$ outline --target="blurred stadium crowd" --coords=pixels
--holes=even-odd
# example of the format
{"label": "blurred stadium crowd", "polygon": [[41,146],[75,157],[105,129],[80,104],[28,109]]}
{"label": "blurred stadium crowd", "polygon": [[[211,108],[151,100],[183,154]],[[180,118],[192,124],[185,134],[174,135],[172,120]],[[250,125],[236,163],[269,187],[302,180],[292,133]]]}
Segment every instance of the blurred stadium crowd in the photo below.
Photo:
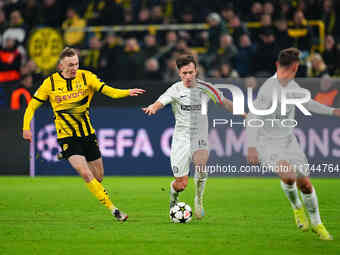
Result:
{"label": "blurred stadium crowd", "polygon": [[[201,78],[247,78],[251,85],[256,77],[267,77],[275,72],[275,61],[280,49],[294,46],[301,50],[301,66],[297,77],[317,77],[322,79],[314,96],[318,101],[331,105],[340,104],[340,94],[332,78],[340,76],[340,10],[340,1],[332,0],[218,0],[201,1],[191,0],[33,0],[0,0],[0,107],[16,110],[24,107],[41,81],[44,75],[27,53],[27,42],[30,32],[37,28],[47,26],[60,29],[65,45],[76,48],[79,52],[81,68],[92,70],[109,83],[113,81],[146,80],[173,82],[178,80],[175,62],[177,56],[184,53],[194,54],[200,62],[199,71]],[[150,25],[150,29],[137,32],[100,32],[66,31],[70,28],[84,28],[88,26],[137,25]],[[155,24],[191,24],[194,23],[207,23],[209,28],[200,30],[178,30],[158,31],[151,26]],[[325,37],[320,39],[319,27],[310,25],[310,20],[321,20],[325,27]],[[324,40],[324,49],[318,46]]]}

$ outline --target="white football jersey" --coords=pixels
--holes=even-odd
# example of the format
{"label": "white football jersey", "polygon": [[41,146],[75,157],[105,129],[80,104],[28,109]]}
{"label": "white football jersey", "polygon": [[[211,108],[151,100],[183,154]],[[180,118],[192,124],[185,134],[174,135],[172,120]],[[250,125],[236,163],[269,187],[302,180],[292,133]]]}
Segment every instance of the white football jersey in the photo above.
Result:
{"label": "white football jersey", "polygon": [[[291,80],[284,88],[280,83],[275,74],[272,78],[267,79],[260,89],[254,102],[254,107],[259,110],[269,109],[273,103],[273,94],[275,89],[277,91],[278,99],[278,105],[274,113],[263,116],[259,116],[249,112],[247,119],[247,123],[253,119],[260,119],[264,121],[264,127],[259,128],[247,126],[247,130],[248,146],[255,146],[258,136],[273,137],[284,137],[292,135],[294,123],[288,121],[282,122],[283,119],[295,120],[295,105],[287,105],[287,112],[285,116],[281,116],[281,94],[283,89],[298,91],[302,89],[294,80]],[[311,99],[303,105],[308,111],[320,114],[331,115],[334,108],[323,105]],[[286,94],[288,99],[301,98],[305,95],[303,93],[289,92]]]}
{"label": "white football jersey", "polygon": [[166,92],[161,95],[157,101],[158,101],[164,105],[171,104],[176,123],[175,124],[175,133],[188,133],[193,132],[193,134],[199,132],[208,132],[208,120],[207,115],[203,115],[201,111],[202,104],[202,100],[209,102],[209,97],[203,91],[199,86],[204,86],[208,85],[214,89],[222,101],[223,99],[223,95],[220,91],[213,87],[213,85],[199,80],[196,80],[195,86],[189,88],[185,87],[182,81],[178,82],[174,84],[166,90]]}

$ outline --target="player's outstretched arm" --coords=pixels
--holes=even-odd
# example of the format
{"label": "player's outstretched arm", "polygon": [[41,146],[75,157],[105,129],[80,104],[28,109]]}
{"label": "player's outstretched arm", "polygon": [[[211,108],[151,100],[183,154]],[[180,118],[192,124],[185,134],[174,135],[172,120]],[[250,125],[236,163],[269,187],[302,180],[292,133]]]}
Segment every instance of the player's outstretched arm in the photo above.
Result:
{"label": "player's outstretched arm", "polygon": [[[87,72],[87,78],[89,86],[96,92],[98,92],[115,99],[122,98],[130,96],[137,96],[142,94],[145,93],[145,90],[137,88],[129,89],[120,89],[114,88],[108,85],[97,77],[96,75],[90,72]],[[84,76],[85,78],[85,74],[83,72]]]}
{"label": "player's outstretched arm", "polygon": [[158,101],[156,101],[156,102],[152,104],[147,107],[141,109],[143,110],[145,114],[150,115],[156,114],[156,112],[164,107],[164,105]]}
{"label": "player's outstretched arm", "polygon": [[338,116],[336,115],[337,110],[334,114],[335,109],[326,105],[320,103],[312,99],[311,98],[308,102],[303,104],[307,109],[308,110],[311,112],[323,115],[333,115]]}
{"label": "player's outstretched arm", "polygon": [[29,141],[30,142],[32,142],[32,133],[30,129],[30,124],[35,112],[42,104],[42,102],[40,102],[34,98],[30,101],[30,102],[27,107],[24,115],[23,128],[23,138]]}
{"label": "player's outstretched arm", "polygon": [[104,84],[98,91],[105,95],[115,99],[122,98],[130,96],[137,96],[142,94],[145,93],[145,90],[136,88],[132,89],[119,89],[113,88],[109,86]]}

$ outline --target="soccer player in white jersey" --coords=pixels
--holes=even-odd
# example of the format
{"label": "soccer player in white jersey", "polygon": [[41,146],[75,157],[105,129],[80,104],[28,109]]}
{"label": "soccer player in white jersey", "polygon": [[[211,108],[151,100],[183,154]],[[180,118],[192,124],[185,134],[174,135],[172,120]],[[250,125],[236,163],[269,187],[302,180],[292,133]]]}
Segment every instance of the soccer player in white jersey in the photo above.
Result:
{"label": "soccer player in white jersey", "polygon": [[225,107],[228,111],[232,112],[232,102],[224,97],[222,93],[215,88],[210,84],[197,79],[197,64],[193,56],[187,55],[183,55],[176,60],[176,64],[181,81],[174,84],[165,91],[154,103],[143,109],[146,114],[153,115],[167,104],[171,104],[176,123],[172,141],[170,158],[172,170],[175,178],[170,185],[170,208],[177,202],[179,193],[185,189],[188,183],[188,176],[190,168],[190,162],[192,161],[195,169],[194,180],[196,186],[195,197],[195,215],[199,220],[204,216],[203,201],[203,195],[208,174],[205,170],[205,166],[209,156],[208,145],[208,122],[207,115],[202,114],[201,109],[202,96],[206,101],[208,97],[203,91],[207,90],[216,97],[217,101]]}
{"label": "soccer player in white jersey", "polygon": [[[264,121],[264,126],[255,128],[247,125],[248,162],[252,164],[256,164],[260,161],[262,165],[275,169],[281,180],[281,186],[287,197],[293,209],[297,227],[303,231],[309,230],[309,222],[304,211],[302,203],[298,195],[297,186],[301,193],[304,204],[309,215],[313,233],[317,233],[321,240],[332,240],[332,237],[326,229],[320,218],[317,195],[311,183],[309,176],[308,162],[304,153],[298,144],[292,127],[283,126],[281,120],[284,119],[291,119],[295,120],[295,105],[288,105],[286,116],[281,116],[281,108],[277,107],[276,111],[272,114],[264,116],[256,115],[248,112],[247,123],[251,120],[260,119],[275,119],[275,121]],[[273,95],[275,89],[278,95],[280,105],[280,96],[284,88],[285,89],[297,91],[302,91],[301,87],[294,81],[295,76],[299,66],[299,50],[294,48],[290,48],[281,51],[276,64],[277,68],[277,73],[266,81],[261,87],[254,103],[255,109],[260,110],[271,108],[273,101]],[[340,109],[336,109],[320,104],[314,100],[310,100],[303,104],[304,108],[309,111],[315,113],[340,117]],[[295,93],[287,94],[287,98],[302,98],[302,93]]]}

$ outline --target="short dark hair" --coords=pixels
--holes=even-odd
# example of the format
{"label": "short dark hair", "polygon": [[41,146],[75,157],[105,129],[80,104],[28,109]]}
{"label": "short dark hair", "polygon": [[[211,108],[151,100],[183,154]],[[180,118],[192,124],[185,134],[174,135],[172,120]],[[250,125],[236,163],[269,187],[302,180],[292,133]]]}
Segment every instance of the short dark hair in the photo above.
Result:
{"label": "short dark hair", "polygon": [[63,60],[66,57],[72,57],[76,55],[77,55],[76,50],[72,48],[69,47],[65,47],[61,53],[59,57],[59,62]]}
{"label": "short dark hair", "polygon": [[296,48],[286,48],[288,49],[281,50],[279,54],[278,61],[280,65],[280,66],[284,67],[288,67],[289,66],[295,62],[299,62],[300,51]]}
{"label": "short dark hair", "polygon": [[191,63],[193,63],[195,66],[196,69],[197,65],[195,58],[191,55],[183,55],[179,57],[176,60],[176,65],[178,69],[178,70],[182,68],[182,67]]}

